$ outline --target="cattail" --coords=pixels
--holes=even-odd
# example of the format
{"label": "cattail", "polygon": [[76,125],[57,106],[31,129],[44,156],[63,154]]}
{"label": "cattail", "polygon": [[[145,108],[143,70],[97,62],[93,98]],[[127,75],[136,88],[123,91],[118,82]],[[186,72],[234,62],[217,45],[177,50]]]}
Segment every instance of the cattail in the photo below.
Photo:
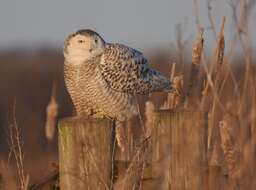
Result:
{"label": "cattail", "polygon": [[183,92],[184,81],[183,80],[183,75],[175,76],[176,63],[173,63],[172,66],[170,76],[170,81],[171,81],[174,88],[177,89],[180,95],[175,94],[171,93],[168,93],[167,100],[166,100],[161,108],[162,109],[172,109],[176,108],[181,101],[181,96]]}
{"label": "cattail", "polygon": [[183,89],[184,84],[183,75],[179,75],[181,76],[177,76],[173,77],[172,83],[174,88],[178,90],[180,94],[180,95],[175,94],[171,93],[168,94],[167,101],[167,105],[169,109],[173,109],[176,108],[181,101],[181,100]]}
{"label": "cattail", "polygon": [[219,64],[219,66],[223,64],[224,54],[225,46],[224,31],[225,17],[224,17],[220,33],[218,42],[217,55],[217,60],[216,62],[218,66]]}
{"label": "cattail", "polygon": [[53,139],[55,132],[56,122],[58,114],[58,106],[57,102],[55,98],[55,84],[53,84],[53,86],[51,98],[46,110],[47,114],[47,117],[45,127],[45,133],[46,137],[49,141]]}
{"label": "cattail", "polygon": [[47,107],[47,118],[45,128],[45,133],[48,140],[52,140],[54,136],[55,132],[56,118],[58,114],[58,105],[54,97],[51,97],[51,99]]}
{"label": "cattail", "polygon": [[220,76],[217,76],[218,72],[220,72],[220,70],[223,64],[224,56],[225,46],[224,29],[225,21],[225,17],[224,17],[222,22],[221,29],[219,34],[217,46],[215,50],[215,56],[214,61],[212,65],[213,69],[212,67],[213,72],[212,74],[212,78],[215,78],[215,83],[218,82]]}
{"label": "cattail", "polygon": [[192,65],[199,65],[201,60],[201,58],[203,47],[204,40],[203,37],[203,30],[201,30],[197,39],[193,47],[192,52]]}
{"label": "cattail", "polygon": [[[187,94],[187,98],[191,98],[193,96],[197,97],[197,95],[199,92],[198,87],[200,87],[200,80],[199,71],[200,67],[201,57],[203,50],[204,41],[203,36],[203,30],[201,30],[193,47],[192,52],[192,62],[191,66],[190,77]],[[188,103],[187,101],[186,104]]]}
{"label": "cattail", "polygon": [[230,177],[234,176],[236,169],[237,164],[238,166],[238,152],[235,146],[234,138],[231,131],[232,129],[228,122],[226,120],[222,120],[219,124],[220,128],[221,144],[222,149],[224,154],[225,164],[226,162],[228,170]]}
{"label": "cattail", "polygon": [[[219,85],[220,75],[220,70],[222,67],[224,58],[225,46],[224,30],[225,22],[225,16],[222,21],[222,23],[220,31],[218,38],[217,46],[216,46],[214,59],[213,60],[212,67],[210,73],[211,77],[212,77],[215,84],[215,85]],[[208,89],[208,86],[207,87]],[[218,87],[217,88],[218,90]]]}

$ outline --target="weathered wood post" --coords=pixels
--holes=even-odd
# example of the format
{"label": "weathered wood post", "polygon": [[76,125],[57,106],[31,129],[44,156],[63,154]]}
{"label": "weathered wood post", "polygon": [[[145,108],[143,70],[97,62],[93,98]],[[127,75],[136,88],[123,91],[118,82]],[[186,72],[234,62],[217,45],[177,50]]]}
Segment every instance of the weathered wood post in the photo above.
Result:
{"label": "weathered wood post", "polygon": [[101,190],[110,189],[111,181],[112,158],[111,139],[112,139],[111,134],[112,121],[105,119],[79,118],[73,117],[75,118],[67,118],[60,121],[59,126],[59,160],[60,182],[60,186],[61,190],[89,190],[96,189]]}
{"label": "weathered wood post", "polygon": [[206,189],[207,185],[207,179],[206,175],[207,169],[207,121],[206,116],[203,112],[183,110],[175,111],[166,110],[156,111],[155,114],[154,125],[152,131],[152,173],[154,178],[160,178],[161,188],[159,189],[170,190],[191,190]]}

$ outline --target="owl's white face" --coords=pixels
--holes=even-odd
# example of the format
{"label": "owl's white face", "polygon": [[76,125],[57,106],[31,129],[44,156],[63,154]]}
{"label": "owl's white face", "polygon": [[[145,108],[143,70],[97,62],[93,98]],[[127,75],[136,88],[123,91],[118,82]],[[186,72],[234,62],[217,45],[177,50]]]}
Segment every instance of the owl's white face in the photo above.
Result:
{"label": "owl's white face", "polygon": [[80,64],[97,56],[103,53],[105,47],[105,43],[104,41],[97,33],[90,30],[81,30],[77,32],[73,34],[72,34],[66,39],[64,49],[64,55],[65,59],[67,59],[69,63],[76,64]]}

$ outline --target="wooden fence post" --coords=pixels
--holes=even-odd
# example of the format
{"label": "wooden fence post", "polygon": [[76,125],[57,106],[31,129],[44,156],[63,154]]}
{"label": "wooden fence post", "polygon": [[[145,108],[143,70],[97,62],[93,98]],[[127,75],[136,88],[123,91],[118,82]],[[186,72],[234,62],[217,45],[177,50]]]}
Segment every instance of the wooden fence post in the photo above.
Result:
{"label": "wooden fence post", "polygon": [[181,110],[177,111],[163,110],[155,112],[154,125],[152,131],[152,174],[154,178],[160,178],[161,188],[159,189],[170,190],[190,190],[207,189],[207,120],[206,114],[202,112],[196,111]]}
{"label": "wooden fence post", "polygon": [[61,190],[90,190],[95,189],[101,190],[110,189],[111,184],[112,154],[111,142],[112,140],[111,133],[112,121],[105,119],[79,118],[73,117],[75,118],[67,118],[60,121],[59,126],[59,154],[60,186]]}

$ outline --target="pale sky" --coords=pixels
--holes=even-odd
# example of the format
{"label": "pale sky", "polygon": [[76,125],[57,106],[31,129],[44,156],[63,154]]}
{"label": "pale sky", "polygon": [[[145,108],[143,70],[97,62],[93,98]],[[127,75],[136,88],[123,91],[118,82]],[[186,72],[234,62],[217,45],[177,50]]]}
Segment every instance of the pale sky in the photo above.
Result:
{"label": "pale sky", "polygon": [[[123,43],[138,48],[153,48],[159,46],[165,46],[175,41],[175,28],[178,23],[184,23],[184,34],[186,38],[190,37],[193,41],[195,37],[195,17],[193,4],[193,0],[72,0],[0,0],[0,47],[25,46],[44,45],[51,44],[49,45],[60,47],[64,39],[69,33],[82,28],[87,28],[94,29],[104,37],[107,41]],[[216,26],[219,27],[222,17],[227,15],[226,34],[228,39],[232,36],[231,23],[231,10],[225,0],[213,0],[213,14],[216,22]],[[207,14],[207,0],[198,0],[199,15],[203,26],[208,28],[209,24]],[[208,41],[212,41],[212,33],[208,30],[205,34]],[[253,14],[253,19],[256,20],[255,10]]]}

